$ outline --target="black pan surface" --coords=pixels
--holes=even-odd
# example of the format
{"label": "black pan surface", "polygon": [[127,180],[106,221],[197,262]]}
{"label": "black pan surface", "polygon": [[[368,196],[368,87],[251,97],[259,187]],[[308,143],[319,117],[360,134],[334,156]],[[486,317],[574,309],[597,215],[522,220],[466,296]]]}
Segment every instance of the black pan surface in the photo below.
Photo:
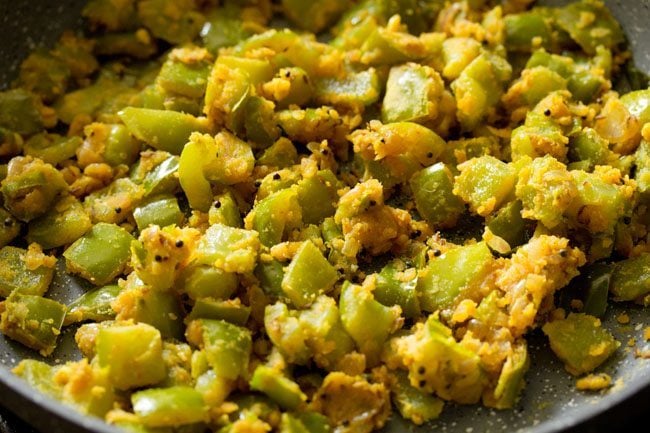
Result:
{"label": "black pan surface", "polygon": [[[606,393],[587,394],[576,391],[574,380],[551,353],[543,336],[534,334],[530,340],[531,367],[527,375],[528,384],[517,407],[512,410],[500,411],[474,406],[447,406],[440,419],[431,424],[417,428],[397,416],[384,428],[383,433],[411,432],[426,433],[435,431],[453,433],[503,432],[547,433],[564,431],[617,406],[619,412],[625,413],[626,405],[632,407],[634,396],[647,395],[650,388],[650,361],[636,358],[634,354],[635,348],[643,349],[643,330],[650,325],[650,312],[631,305],[613,305],[602,322],[622,343],[621,349],[601,370],[610,374],[617,384]],[[15,75],[19,63],[35,46],[52,44],[63,29],[80,27],[79,11],[85,0],[0,0],[0,88],[6,87]],[[75,411],[33,390],[8,371],[23,358],[38,358],[38,354],[0,336],[0,403],[43,432],[54,433],[117,433],[119,430],[106,425],[100,420],[82,416]],[[643,71],[650,72],[650,32],[646,29],[650,18],[650,0],[608,0],[607,4],[624,27],[634,53],[637,67]],[[82,283],[66,275],[60,268],[48,296],[67,303],[85,291]],[[68,328],[63,334],[58,348],[47,361],[57,363],[80,358],[73,340],[75,328]],[[628,313],[630,324],[622,325],[615,319],[622,313]],[[546,1],[547,5],[566,3],[562,1]],[[636,342],[635,347],[627,346],[633,338]]]}

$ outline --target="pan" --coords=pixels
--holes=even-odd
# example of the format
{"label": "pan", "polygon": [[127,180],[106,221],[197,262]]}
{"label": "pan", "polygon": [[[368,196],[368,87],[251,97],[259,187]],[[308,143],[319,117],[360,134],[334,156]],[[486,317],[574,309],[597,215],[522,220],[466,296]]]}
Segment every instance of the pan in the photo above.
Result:
{"label": "pan", "polygon": [[[592,431],[615,428],[612,423],[640,408],[644,402],[637,399],[650,394],[650,361],[635,358],[635,349],[626,344],[636,338],[637,346],[643,345],[643,331],[650,323],[650,312],[633,305],[611,305],[602,323],[623,343],[621,350],[601,369],[613,377],[617,383],[605,394],[587,394],[576,391],[574,380],[552,354],[544,337],[533,334],[529,341],[532,363],[526,378],[527,385],[520,401],[514,410],[501,411],[475,406],[447,406],[440,419],[429,425],[416,427],[394,415],[382,433],[411,432],[415,433],[442,432],[512,432],[545,433],[566,431],[591,419],[592,430],[595,418],[600,427]],[[64,29],[81,26],[80,12],[85,0],[40,0],[20,1],[0,0],[0,88],[6,87],[16,74],[19,63],[35,46],[51,44]],[[50,433],[119,433],[118,429],[107,425],[100,420],[85,416],[34,390],[21,380],[11,374],[9,370],[24,358],[39,358],[38,354],[0,336],[0,404],[39,430]],[[647,31],[647,24],[650,20],[650,0],[610,0],[605,2],[623,26],[635,56],[635,64],[641,71],[650,72],[650,35]],[[62,302],[69,302],[85,291],[83,283],[65,274],[63,267],[59,266],[48,296]],[[74,342],[74,326],[66,329],[55,352],[45,362],[58,363],[81,358]],[[619,324],[617,319],[623,312],[630,317],[629,323]],[[555,5],[567,2],[562,1],[547,1],[543,3]],[[618,414],[616,419],[609,414]]]}

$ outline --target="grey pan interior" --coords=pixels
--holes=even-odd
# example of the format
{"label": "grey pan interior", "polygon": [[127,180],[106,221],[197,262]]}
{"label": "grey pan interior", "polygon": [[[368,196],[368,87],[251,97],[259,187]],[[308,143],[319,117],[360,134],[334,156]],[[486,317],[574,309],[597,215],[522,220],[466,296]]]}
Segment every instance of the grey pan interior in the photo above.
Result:
{"label": "grey pan interior", "polygon": [[[395,417],[385,429],[385,433],[410,431],[423,433],[435,431],[450,432],[521,432],[537,433],[562,431],[619,404],[633,401],[629,398],[650,387],[650,361],[634,359],[633,351],[624,345],[632,338],[642,343],[642,330],[650,324],[650,313],[629,305],[611,307],[603,324],[615,333],[623,345],[616,357],[603,368],[618,381],[616,386],[606,394],[583,394],[575,390],[574,381],[564,370],[561,364],[550,355],[544,339],[534,335],[531,341],[532,364],[527,376],[528,385],[517,408],[509,411],[497,411],[476,407],[447,407],[438,421],[431,425],[415,428]],[[0,88],[6,86],[15,74],[18,63],[33,46],[52,43],[63,29],[80,26],[79,11],[84,0],[0,0]],[[35,357],[34,353],[0,337],[0,403],[42,431],[50,433],[115,432],[119,431],[97,420],[85,417],[30,389],[21,381],[9,373],[8,369],[25,357]],[[647,30],[647,24],[650,20],[650,0],[611,0],[606,2],[623,25],[635,53],[637,66],[643,71],[650,72],[650,34]],[[84,290],[79,283],[60,272],[50,293],[56,299],[67,301],[79,295]],[[64,333],[61,345],[50,359],[57,362],[78,358],[72,338],[74,329]],[[630,325],[617,324],[615,317],[622,312],[627,312],[631,319]],[[563,3],[555,1],[546,3]]]}

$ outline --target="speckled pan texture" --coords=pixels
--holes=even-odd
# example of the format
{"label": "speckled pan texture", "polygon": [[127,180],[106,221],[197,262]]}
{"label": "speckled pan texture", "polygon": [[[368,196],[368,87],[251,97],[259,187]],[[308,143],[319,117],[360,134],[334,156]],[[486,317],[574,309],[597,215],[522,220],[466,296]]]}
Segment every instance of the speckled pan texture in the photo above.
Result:
{"label": "speckled pan texture", "polygon": [[[535,433],[562,431],[629,399],[640,390],[650,386],[650,360],[635,358],[635,350],[650,351],[642,336],[644,328],[650,325],[650,311],[627,305],[611,307],[603,323],[622,343],[621,350],[600,370],[610,374],[617,384],[605,394],[587,394],[576,391],[575,382],[551,353],[543,336],[534,334],[530,340],[532,363],[527,376],[528,384],[518,405],[514,410],[497,411],[476,406],[447,406],[440,419],[433,424],[416,428],[396,417],[384,428],[383,433],[412,432],[416,433],[439,432],[451,433],[506,432],[520,432]],[[63,29],[80,26],[79,10],[84,0],[0,0],[0,87],[6,87],[15,74],[18,63],[36,45],[52,43]],[[41,430],[51,433],[118,432],[100,421],[81,416],[74,411],[36,393],[7,371],[23,358],[38,356],[0,336],[0,402]],[[650,0],[612,0],[606,2],[624,27],[634,52],[638,68],[650,73],[650,32],[646,29],[650,18]],[[59,272],[49,295],[58,300],[69,301],[84,291],[78,282]],[[49,361],[60,362],[79,357],[73,341],[74,329],[67,329],[60,345]],[[616,319],[625,312],[631,321],[622,326]],[[566,3],[561,1],[546,1],[553,4]]]}

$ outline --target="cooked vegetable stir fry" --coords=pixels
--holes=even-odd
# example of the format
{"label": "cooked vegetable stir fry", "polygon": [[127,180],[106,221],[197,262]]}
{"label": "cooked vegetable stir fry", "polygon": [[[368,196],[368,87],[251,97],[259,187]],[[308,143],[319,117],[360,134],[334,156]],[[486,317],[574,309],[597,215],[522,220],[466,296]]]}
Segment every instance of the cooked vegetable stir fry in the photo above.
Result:
{"label": "cooked vegetable stir fry", "polygon": [[[370,432],[384,425],[393,409],[418,425],[438,418],[446,402],[512,409],[521,393],[529,364],[526,337],[540,328],[569,373],[581,377],[599,368],[621,345],[600,322],[609,301],[650,304],[650,89],[624,93],[614,90],[629,61],[621,28],[599,0],[583,0],[559,8],[533,7],[530,0],[365,0],[359,1],[181,0],[90,0],[83,12],[89,27],[85,34],[66,32],[51,50],[38,49],[24,61],[14,87],[0,93],[0,331],[46,357],[55,350],[62,327],[73,326],[83,359],[61,365],[25,359],[13,371],[40,391],[130,432]],[[58,262],[89,290],[67,306],[46,297]],[[582,390],[607,386],[610,377],[591,375],[578,382]]]}

